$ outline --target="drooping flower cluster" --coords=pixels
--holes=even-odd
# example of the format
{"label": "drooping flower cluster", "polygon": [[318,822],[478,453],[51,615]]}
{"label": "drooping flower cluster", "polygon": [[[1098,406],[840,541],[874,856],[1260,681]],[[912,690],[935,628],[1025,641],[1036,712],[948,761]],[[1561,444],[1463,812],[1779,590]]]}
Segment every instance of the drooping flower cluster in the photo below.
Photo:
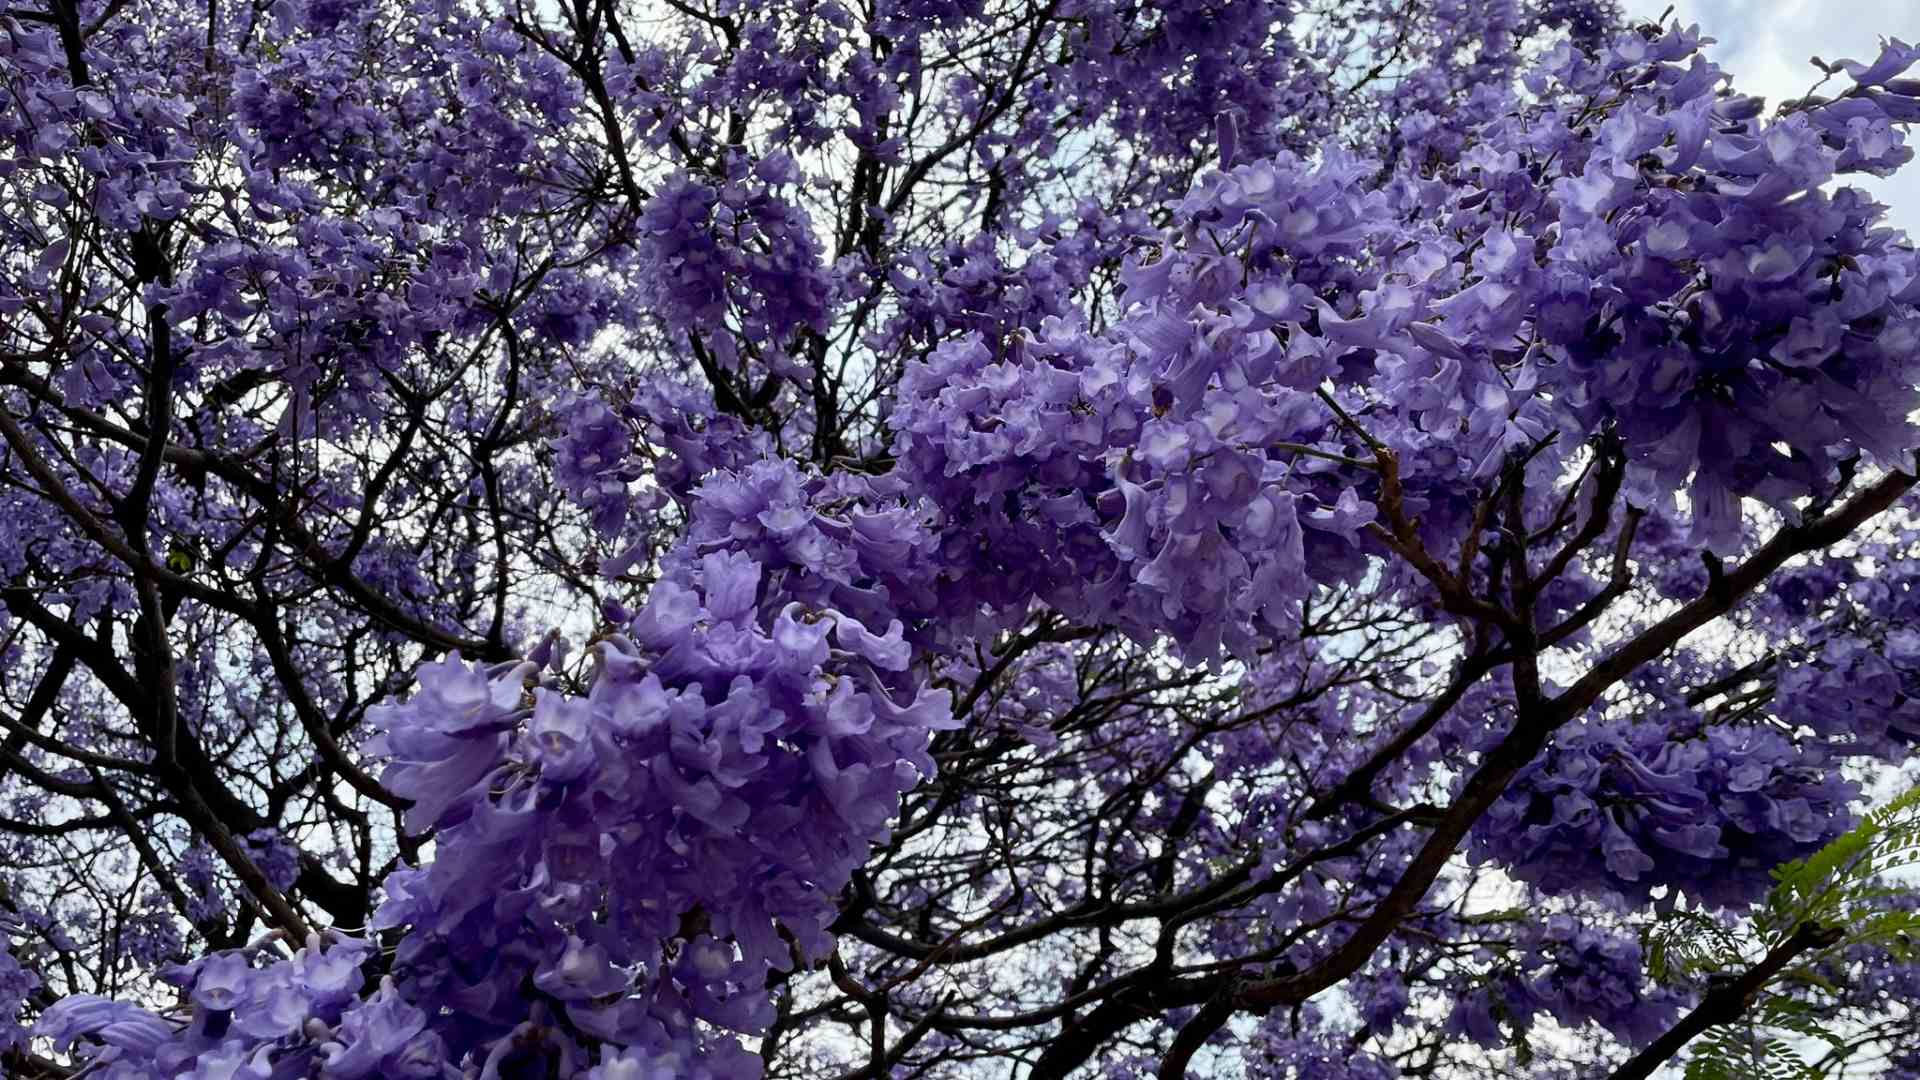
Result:
{"label": "drooping flower cluster", "polygon": [[316,937],[290,957],[263,959],[252,949],[217,953],[166,972],[166,980],[182,991],[192,1015],[183,1025],[137,1005],[89,995],[68,996],[47,1011],[34,1032],[104,1075],[129,1080],[182,1076],[219,1076],[263,1080],[270,1076],[316,1075],[344,1080],[378,1077],[436,1078],[447,1074],[439,1038],[425,1030],[425,1014],[397,999],[390,985],[365,998],[361,993],[372,945],[359,939],[338,937],[325,946]]}
{"label": "drooping flower cluster", "polygon": [[[829,286],[821,263],[821,254],[807,215],[777,190],[797,179],[790,156],[777,153],[752,163],[736,158],[724,182],[717,185],[683,174],[670,177],[647,204],[642,221],[654,303],[674,331],[704,334],[728,369],[739,363],[733,333],[716,333],[730,316],[737,321],[739,335],[779,351],[801,330],[824,333]],[[792,376],[800,372],[791,358],[782,353],[768,357],[778,373]]]}
{"label": "drooping flower cluster", "polygon": [[1667,886],[1715,905],[1743,905],[1758,898],[1770,884],[1769,870],[1786,860],[1807,855],[1852,826],[1857,786],[1814,749],[1797,746],[1789,736],[1764,725],[1713,725],[1690,730],[1681,716],[1654,719],[1592,722],[1561,730],[1554,748],[1527,768],[1476,827],[1469,853],[1478,860],[1492,860],[1524,881],[1550,893],[1616,893],[1640,899],[1657,886]]}
{"label": "drooping flower cluster", "polygon": [[324,945],[317,936],[288,958],[257,948],[220,952],[165,972],[165,979],[180,990],[190,1011],[184,1023],[134,1004],[88,995],[71,995],[47,1010],[34,1032],[99,1075],[120,1080],[289,1080],[299,1076],[326,1080],[497,1080],[534,1075],[569,1075],[589,1080],[631,1080],[635,1077],[684,1077],[690,1080],[736,1080],[759,1075],[759,1061],[729,1042],[706,1049],[685,1031],[590,1054],[558,1039],[544,1007],[536,1003],[529,1018],[463,1070],[449,1051],[431,1014],[409,1001],[389,977],[370,987],[362,970],[372,960],[372,942],[335,935]]}
{"label": "drooping flower cluster", "polygon": [[911,586],[932,539],[915,515],[767,460],[739,474],[715,473],[698,489],[690,534],[624,632],[596,644],[593,682],[581,696],[543,682],[531,663],[476,668],[456,656],[421,669],[419,691],[379,717],[389,788],[413,801],[408,828],[435,830],[435,860],[392,876],[376,926],[411,928],[395,960],[404,996],[434,1016],[455,1057],[480,1054],[526,1024],[565,1044],[564,1030],[537,1018],[541,1004],[609,1046],[653,1048],[687,1036],[689,1016],[728,1031],[757,1032],[769,1022],[768,975],[819,960],[829,949],[834,896],[885,830],[903,792],[933,770],[924,748],[932,731],[952,724],[947,694],[919,688],[909,672],[912,649],[896,611],[915,609]]}
{"label": "drooping flower cluster", "polygon": [[1585,924],[1566,914],[1518,923],[1511,949],[1479,983],[1460,997],[1446,1022],[1450,1031],[1465,1035],[1485,1047],[1503,1047],[1535,1025],[1537,1015],[1547,1015],[1572,1030],[1592,1022],[1608,1029],[1631,1045],[1640,1045],[1662,1034],[1675,1018],[1684,999],[1673,991],[1647,985],[1640,942],[1632,934]]}
{"label": "drooping flower cluster", "polygon": [[[1489,126],[1486,140],[1460,165],[1463,185],[1447,193],[1447,225],[1484,229],[1468,278],[1436,308],[1446,334],[1495,343],[1491,357],[1515,388],[1551,392],[1553,405],[1578,432],[1613,424],[1625,439],[1640,491],[1689,491],[1697,539],[1723,554],[1739,546],[1742,496],[1785,509],[1792,498],[1820,491],[1841,459],[1864,450],[1880,462],[1898,465],[1911,441],[1914,256],[1872,225],[1879,211],[1863,193],[1845,187],[1829,195],[1821,187],[1840,170],[1867,167],[1852,157],[1860,130],[1828,122],[1874,104],[1883,121],[1904,112],[1903,98],[1864,85],[1841,102],[1761,121],[1754,99],[1715,96],[1722,74],[1698,54],[1698,34],[1673,31],[1656,38],[1626,37],[1594,61],[1563,48],[1533,79],[1550,105]],[[1868,75],[1876,79],[1913,63],[1913,52],[1896,43]],[[1540,198],[1530,163],[1555,160],[1548,198]],[[1638,81],[1634,93],[1606,89],[1623,73]]]}
{"label": "drooping flower cluster", "polygon": [[682,501],[689,499],[700,481],[717,470],[737,471],[769,455],[771,447],[766,433],[715,407],[711,395],[674,380],[662,378],[649,381],[637,390],[628,406],[635,418],[644,424],[645,439],[661,451],[660,457],[650,474],[663,490]]}
{"label": "drooping flower cluster", "polygon": [[954,556],[974,559],[959,580],[992,582],[1009,608],[1023,592],[1081,618],[1116,621],[1144,640],[1165,634],[1198,657],[1248,649],[1258,626],[1278,627],[1315,577],[1327,581],[1362,565],[1351,542],[1374,511],[1349,485],[1313,483],[1318,467],[1282,447],[1322,441],[1330,420],[1310,391],[1328,372],[1284,348],[1270,330],[1288,313],[1303,317],[1314,290],[1350,280],[1345,266],[1367,240],[1366,201],[1349,193],[1358,165],[1337,157],[1314,170],[1290,159],[1244,167],[1183,204],[1182,213],[1224,233],[1241,232],[1254,260],[1290,259],[1287,278],[1241,299],[1239,261],[1183,248],[1126,272],[1129,316],[1106,341],[1061,318],[992,343],[974,334],[951,341],[905,373],[891,420],[901,474],[942,506]]}
{"label": "drooping flower cluster", "polygon": [[1069,212],[1049,212],[1040,221],[1013,230],[1020,246],[1013,252],[984,234],[952,242],[939,251],[912,251],[885,267],[865,267],[866,277],[883,275],[893,313],[865,342],[877,354],[929,351],[943,341],[972,332],[991,342],[1007,339],[1023,329],[1038,334],[1048,318],[1072,318],[1078,311],[1078,297],[1098,270],[1121,260],[1140,236],[1152,233],[1147,216],[1138,210],[1116,212],[1084,199]]}
{"label": "drooping flower cluster", "polygon": [[564,433],[551,441],[556,480],[573,503],[589,511],[595,528],[603,535],[615,535],[626,522],[629,509],[629,484],[636,478],[631,460],[632,438],[621,418],[603,402],[585,397],[564,404],[555,410],[566,419]]}
{"label": "drooping flower cluster", "polygon": [[[1920,738],[1920,594],[1920,565],[1910,558],[1892,557],[1884,545],[1870,545],[1861,556],[1872,567],[1865,572],[1836,575],[1826,589],[1804,598],[1805,607],[1817,611],[1827,600],[1833,607],[1798,647],[1784,651],[1777,672],[1775,710],[1782,719],[1807,727],[1846,752],[1867,752],[1895,758]],[[1796,578],[1819,590],[1823,579],[1804,575]]]}

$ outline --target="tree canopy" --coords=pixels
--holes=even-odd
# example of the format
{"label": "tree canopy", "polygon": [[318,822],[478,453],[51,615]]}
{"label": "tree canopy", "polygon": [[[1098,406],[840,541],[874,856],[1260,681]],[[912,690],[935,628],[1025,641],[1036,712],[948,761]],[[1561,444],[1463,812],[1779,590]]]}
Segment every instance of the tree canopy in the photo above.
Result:
{"label": "tree canopy", "polygon": [[1920,728],[1920,254],[1848,178],[1907,165],[1920,47],[1817,63],[1804,98],[1766,103],[1730,83],[1697,26],[1630,23],[1609,0],[205,0],[21,0],[0,10],[0,979],[0,1072],[103,1080],[1258,1077],[1300,1079],[1919,1075],[1920,794],[1895,797]]}

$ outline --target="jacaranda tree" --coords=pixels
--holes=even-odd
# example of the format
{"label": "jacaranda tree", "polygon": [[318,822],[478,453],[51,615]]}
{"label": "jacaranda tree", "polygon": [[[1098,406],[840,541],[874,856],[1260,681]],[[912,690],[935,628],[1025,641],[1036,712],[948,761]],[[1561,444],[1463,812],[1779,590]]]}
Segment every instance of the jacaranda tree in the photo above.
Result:
{"label": "jacaranda tree", "polygon": [[1920,730],[1920,255],[1847,178],[1901,168],[1920,109],[1919,48],[1817,63],[1808,97],[1765,103],[1733,87],[1693,27],[1631,24],[1605,0],[13,0],[0,16],[0,1072],[103,1080],[432,1078],[1553,1077],[1920,1075],[1920,916],[1896,869],[1920,848],[1920,798],[1886,800]]}

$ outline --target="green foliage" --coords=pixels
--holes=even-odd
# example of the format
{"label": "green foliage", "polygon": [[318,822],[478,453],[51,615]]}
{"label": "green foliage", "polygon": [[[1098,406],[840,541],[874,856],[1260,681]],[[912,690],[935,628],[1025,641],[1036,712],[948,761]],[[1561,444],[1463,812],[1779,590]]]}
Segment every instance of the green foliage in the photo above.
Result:
{"label": "green foliage", "polygon": [[1735,930],[1710,914],[1697,909],[1673,908],[1663,913],[1646,935],[1645,950],[1648,973],[1655,981],[1666,984],[1691,984],[1706,976],[1734,968],[1741,962],[1742,942]]}
{"label": "green foliage", "polygon": [[[1718,980],[1739,977],[1755,960],[1808,926],[1839,935],[1834,941],[1799,955],[1747,1008],[1738,1022],[1714,1026],[1693,1043],[1685,1072],[1687,1080],[1823,1080],[1847,1055],[1851,1046],[1833,1025],[1839,991],[1822,971],[1822,962],[1843,950],[1870,947],[1886,951],[1897,961],[1912,961],[1920,934],[1920,914],[1910,903],[1920,890],[1920,826],[1920,786],[1867,814],[1858,826],[1805,859],[1784,864],[1773,872],[1776,885],[1744,924],[1734,926],[1700,910],[1675,909],[1665,913],[1646,935],[1649,974],[1660,982],[1709,990]],[[1824,1042],[1836,1052],[1817,1061],[1806,1060],[1806,1047]]]}
{"label": "green foliage", "polygon": [[166,568],[177,575],[191,574],[197,564],[198,558],[192,541],[176,538],[170,544],[165,559]]}
{"label": "green foliage", "polygon": [[1817,1075],[1791,1040],[1777,1037],[1754,1039],[1743,1027],[1724,1025],[1710,1030],[1695,1043],[1695,1050],[1686,1067],[1686,1080],[1798,1080]]}
{"label": "green foliage", "polygon": [[1915,885],[1888,879],[1892,872],[1920,864],[1920,786],[1869,813],[1859,825],[1804,860],[1787,863],[1772,872],[1777,883],[1753,921],[1757,932],[1770,943],[1784,939],[1805,923],[1843,929],[1845,945],[1893,940],[1913,927],[1914,913],[1888,905],[1893,898],[1912,895]]}

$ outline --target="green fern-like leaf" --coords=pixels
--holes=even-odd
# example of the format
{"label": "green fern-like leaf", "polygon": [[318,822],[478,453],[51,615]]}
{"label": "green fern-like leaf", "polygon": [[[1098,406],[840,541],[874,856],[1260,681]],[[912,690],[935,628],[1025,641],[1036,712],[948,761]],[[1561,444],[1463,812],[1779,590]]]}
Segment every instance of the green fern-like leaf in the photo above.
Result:
{"label": "green fern-like leaf", "polygon": [[1694,981],[1698,977],[1726,970],[1740,963],[1743,949],[1734,931],[1713,916],[1696,909],[1676,908],[1663,913],[1644,935],[1648,972],[1655,981],[1665,984],[1682,984]]}
{"label": "green fern-like leaf", "polygon": [[1868,813],[1856,827],[1808,857],[1785,864],[1773,872],[1776,883],[1756,920],[1756,929],[1778,941],[1806,922],[1843,926],[1857,925],[1861,909],[1885,910],[1888,902],[1912,891],[1884,880],[1886,871],[1903,866],[1920,853],[1920,787],[1915,787],[1887,804]]}
{"label": "green fern-like leaf", "polygon": [[1920,887],[1903,880],[1901,871],[1920,864],[1920,786],[1868,813],[1853,829],[1806,858],[1782,865],[1773,872],[1776,884],[1752,918],[1749,936],[1734,933],[1716,920],[1695,912],[1677,911],[1665,914],[1646,934],[1649,975],[1660,981],[1680,981],[1744,967],[1753,954],[1772,948],[1809,925],[1838,935],[1828,945],[1805,955],[1778,976],[1774,990],[1762,994],[1739,1023],[1711,1028],[1689,1047],[1686,1080],[1823,1080],[1822,1066],[1807,1061],[1800,1048],[1822,1042],[1839,1053],[1822,1058],[1830,1065],[1847,1058],[1851,1044],[1831,1030],[1829,1003],[1845,996],[1822,967],[1837,951],[1864,946],[1882,949],[1899,959],[1920,958],[1920,913],[1914,902]]}

